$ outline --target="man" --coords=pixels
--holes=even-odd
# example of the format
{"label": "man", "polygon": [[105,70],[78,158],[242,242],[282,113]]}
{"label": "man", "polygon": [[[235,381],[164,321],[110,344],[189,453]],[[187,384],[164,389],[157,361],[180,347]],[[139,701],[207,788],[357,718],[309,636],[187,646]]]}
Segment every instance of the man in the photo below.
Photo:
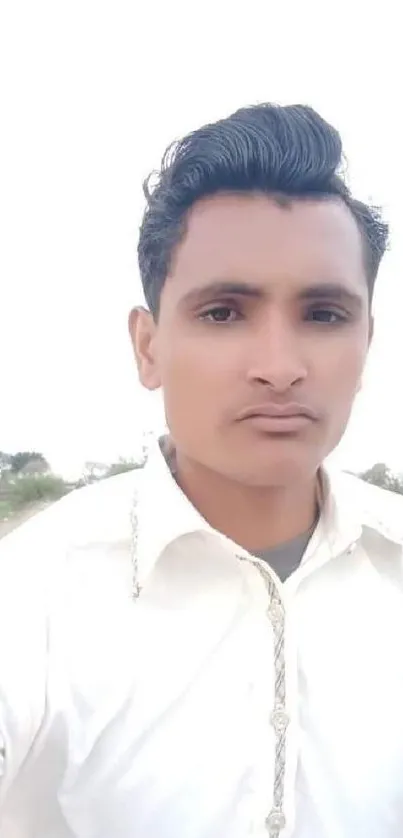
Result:
{"label": "man", "polygon": [[152,452],[145,468],[74,493],[6,539],[0,549],[0,727],[3,748],[0,833],[8,838],[275,838],[401,838],[403,830],[403,499],[322,466],[344,433],[361,378],[372,334],[371,302],[388,231],[375,211],[353,199],[339,171],[343,154],[338,133],[309,108],[264,106],[244,109],[183,139],[165,156],[157,185],[147,192],[148,204],[140,233],[139,264],[148,309],[135,309],[129,319],[141,382],[149,391],[162,386],[169,436]]}

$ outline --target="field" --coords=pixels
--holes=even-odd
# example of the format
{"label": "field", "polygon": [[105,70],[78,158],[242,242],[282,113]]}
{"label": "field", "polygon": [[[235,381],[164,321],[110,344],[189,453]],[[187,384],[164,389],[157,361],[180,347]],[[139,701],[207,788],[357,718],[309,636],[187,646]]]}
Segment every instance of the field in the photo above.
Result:
{"label": "field", "polygon": [[12,511],[0,500],[0,539],[11,532],[27,520],[45,509],[49,502],[43,502],[29,505],[24,508],[17,511]]}
{"label": "field", "polygon": [[29,475],[10,480],[9,477],[0,481],[0,539],[54,501],[61,497],[68,490],[65,484],[58,478],[51,475]]}

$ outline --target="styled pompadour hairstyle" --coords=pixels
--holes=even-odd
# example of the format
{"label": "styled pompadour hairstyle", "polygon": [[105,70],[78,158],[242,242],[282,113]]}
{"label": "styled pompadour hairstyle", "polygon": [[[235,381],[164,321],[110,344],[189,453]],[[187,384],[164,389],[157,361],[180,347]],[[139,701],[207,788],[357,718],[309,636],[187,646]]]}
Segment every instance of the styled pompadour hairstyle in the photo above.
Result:
{"label": "styled pompadour hairstyle", "polygon": [[370,301],[381,260],[388,244],[388,225],[382,220],[379,210],[353,198],[343,173],[343,150],[339,133],[310,107],[300,105],[286,106],[263,104],[241,109],[227,118],[200,128],[169,147],[163,157],[160,171],[151,175],[144,186],[147,204],[140,230],[138,256],[141,279],[146,300],[151,312],[157,318],[161,292],[170,267],[173,254],[185,231],[187,211],[201,198],[221,192],[262,192],[284,203],[293,200],[339,198],[348,206],[362,234],[364,256]]}

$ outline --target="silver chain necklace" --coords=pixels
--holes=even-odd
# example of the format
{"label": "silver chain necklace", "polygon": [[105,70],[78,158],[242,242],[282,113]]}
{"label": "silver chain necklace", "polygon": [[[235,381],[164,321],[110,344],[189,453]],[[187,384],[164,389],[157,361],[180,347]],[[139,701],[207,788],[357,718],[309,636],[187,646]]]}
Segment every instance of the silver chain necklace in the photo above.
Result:
{"label": "silver chain necklace", "polygon": [[131,547],[130,545],[131,559],[132,585],[131,597],[135,600],[140,596],[141,588],[139,581],[138,552],[138,531],[137,496],[133,501],[131,513]]}

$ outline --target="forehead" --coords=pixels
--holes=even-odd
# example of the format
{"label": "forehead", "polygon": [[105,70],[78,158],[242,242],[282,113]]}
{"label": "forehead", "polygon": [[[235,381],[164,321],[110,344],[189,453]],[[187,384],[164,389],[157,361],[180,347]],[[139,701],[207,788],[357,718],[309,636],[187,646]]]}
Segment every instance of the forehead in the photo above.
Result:
{"label": "forehead", "polygon": [[281,204],[273,198],[259,194],[220,194],[200,201],[189,211],[185,233],[175,252],[166,285],[185,283],[187,290],[214,279],[233,279],[273,286],[277,283],[299,286],[321,281],[336,281],[350,287],[366,287],[362,237],[354,218],[344,203],[336,199],[324,199],[316,200],[298,199]]}

